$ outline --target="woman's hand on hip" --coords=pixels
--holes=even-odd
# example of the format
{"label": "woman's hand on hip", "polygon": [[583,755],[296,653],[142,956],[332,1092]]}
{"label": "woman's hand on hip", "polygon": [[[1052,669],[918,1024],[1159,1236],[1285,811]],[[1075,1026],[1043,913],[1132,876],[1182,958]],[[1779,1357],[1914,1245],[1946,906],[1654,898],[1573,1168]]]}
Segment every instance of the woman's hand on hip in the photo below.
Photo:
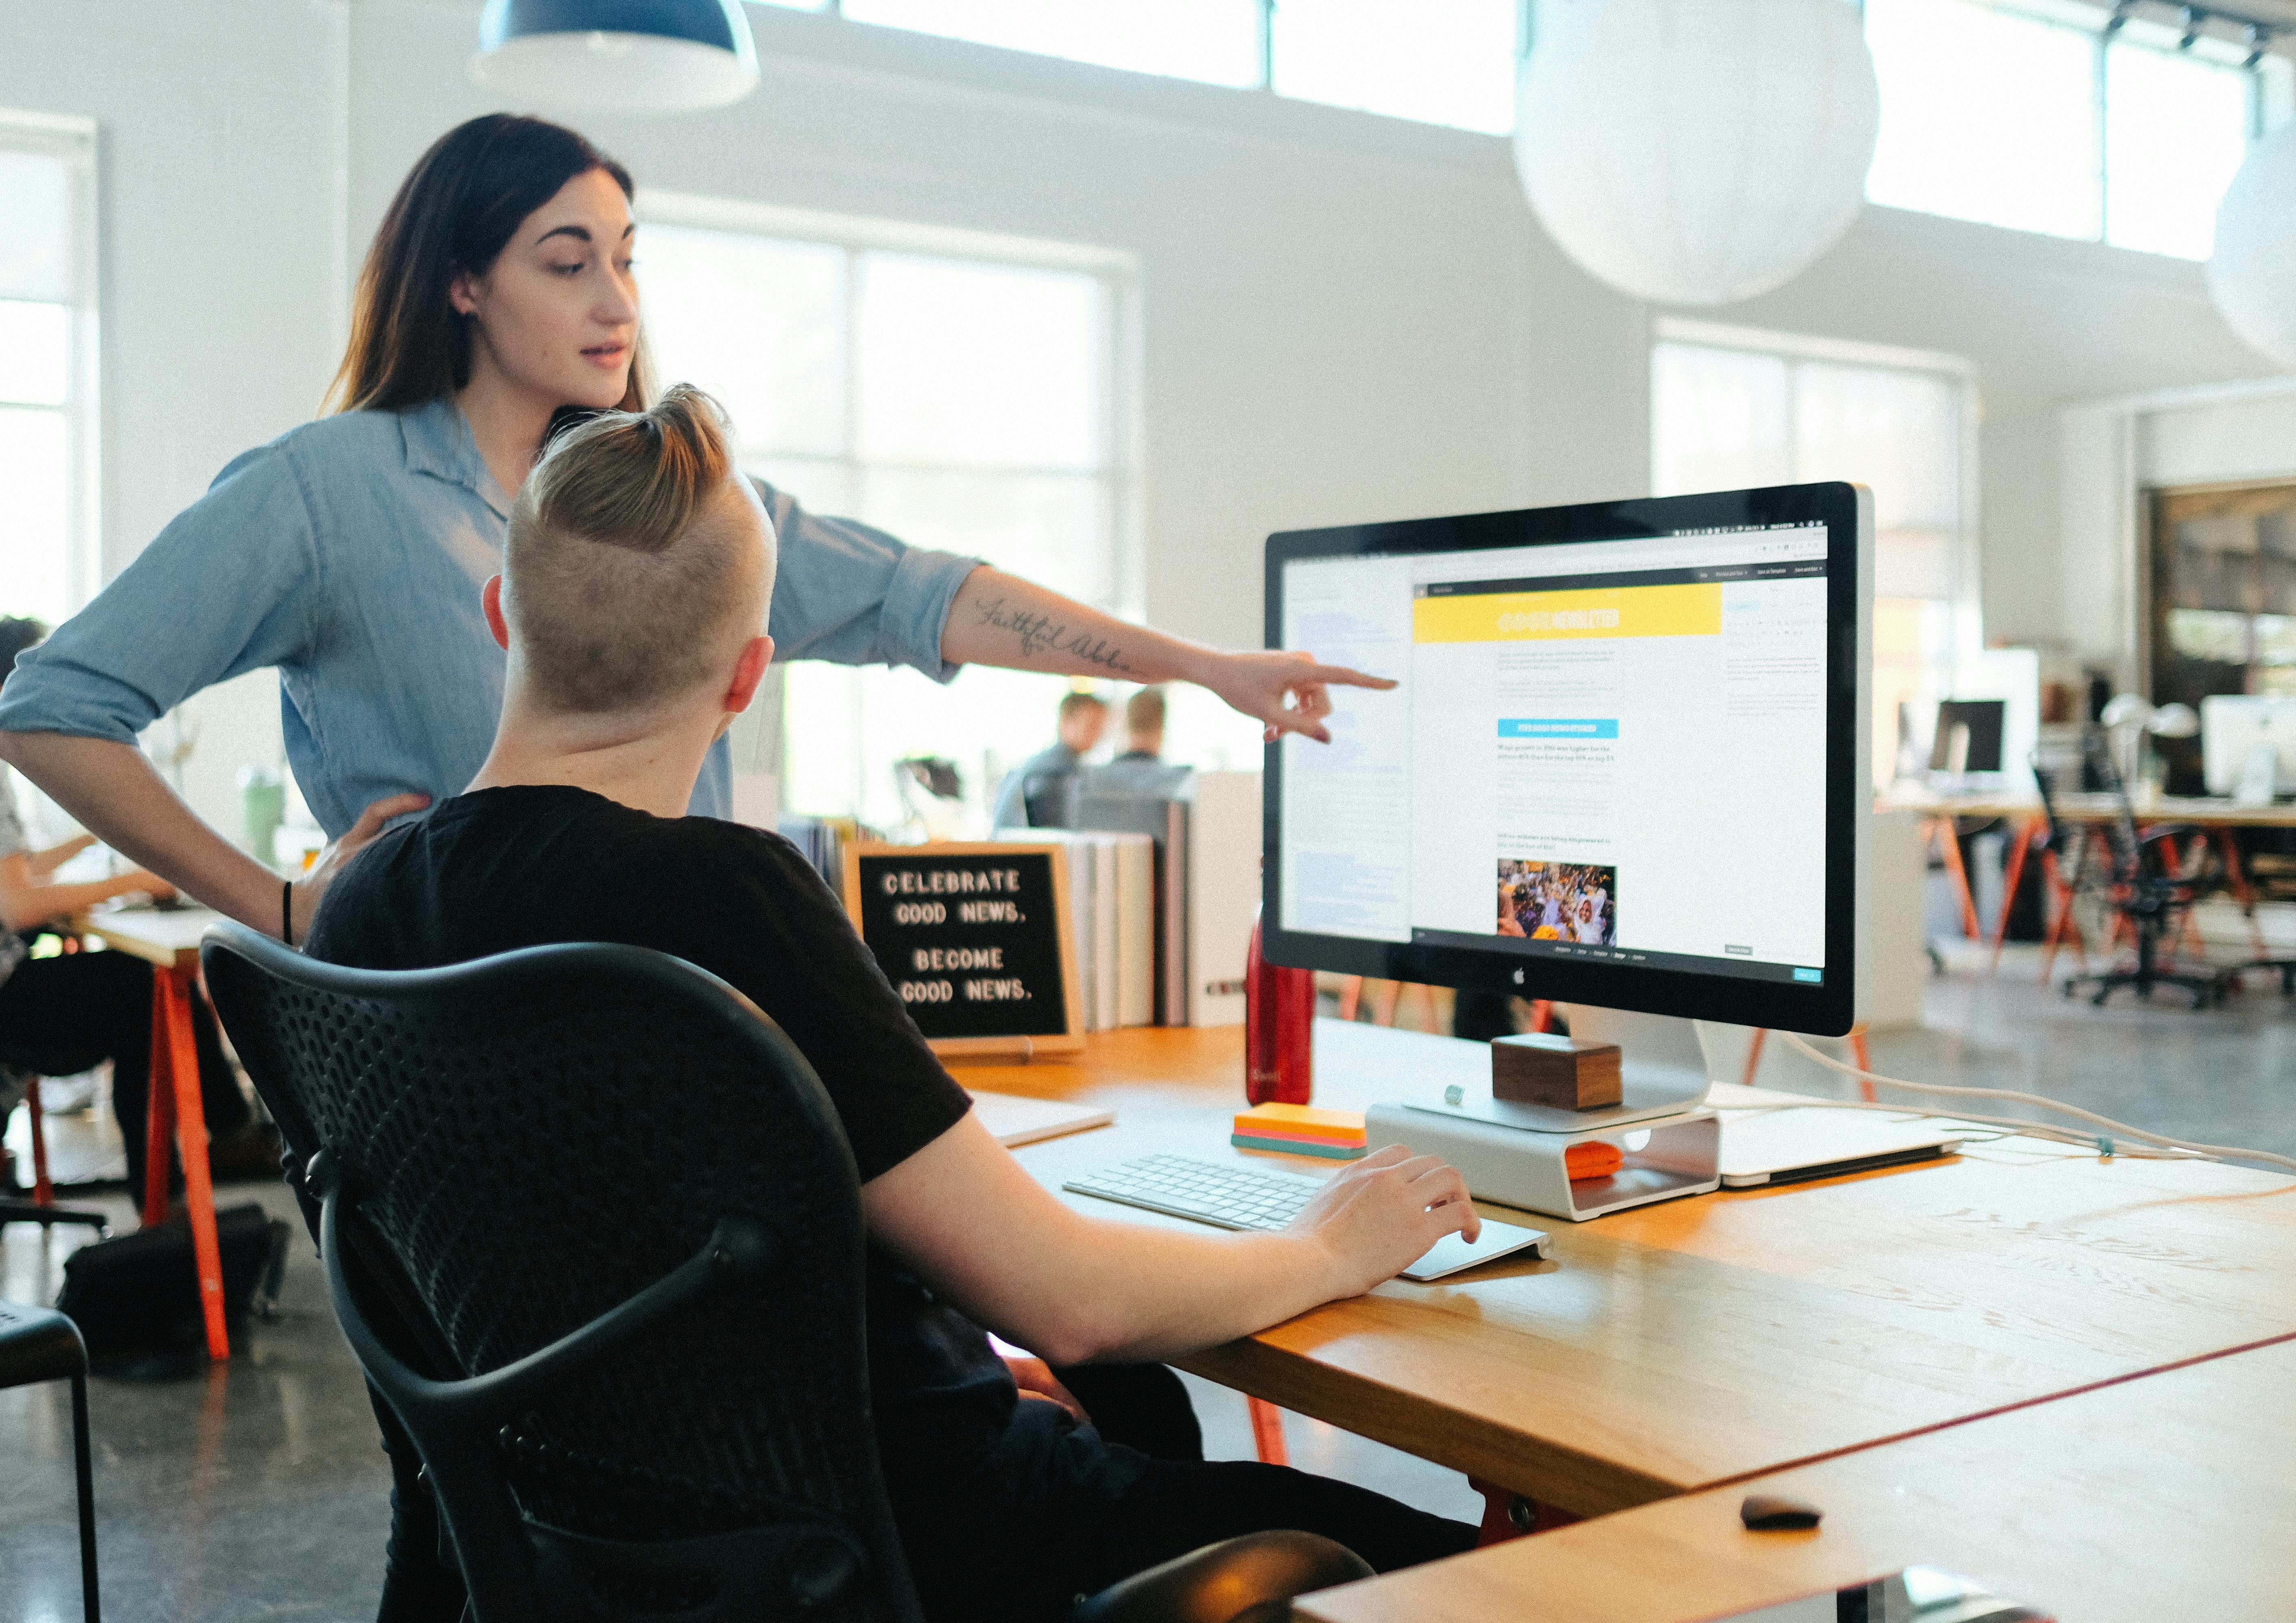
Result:
{"label": "woman's hand on hip", "polygon": [[346,863],[381,833],[390,820],[424,808],[431,803],[429,794],[407,792],[381,799],[368,805],[350,829],[323,849],[309,869],[293,882],[290,945],[297,945],[306,938],[323,896]]}

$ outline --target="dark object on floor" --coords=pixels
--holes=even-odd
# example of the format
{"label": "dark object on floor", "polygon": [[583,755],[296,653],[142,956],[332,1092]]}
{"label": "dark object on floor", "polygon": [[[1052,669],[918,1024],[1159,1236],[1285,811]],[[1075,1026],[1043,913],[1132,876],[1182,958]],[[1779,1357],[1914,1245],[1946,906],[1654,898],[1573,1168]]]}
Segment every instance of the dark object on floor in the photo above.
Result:
{"label": "dark object on floor", "polygon": [[[201,959],[220,1013],[321,1209],[322,1246],[339,1318],[363,1366],[420,1450],[476,1614],[489,1623],[675,1610],[686,1623],[794,1615],[914,1623],[921,1618],[882,1481],[870,1416],[863,1322],[864,1240],[855,1165],[832,1104],[810,1067],[778,1028],[713,978],[665,955],[619,945],[545,946],[438,970],[362,972],[315,961],[226,923],[209,932]],[[572,1248],[566,1238],[595,1229],[599,1145],[609,1142],[626,1186],[647,1197],[621,1209],[626,1233],[613,1248]],[[644,1132],[670,1075],[703,1135]],[[1285,1596],[1233,1589],[1229,1619]],[[1205,1571],[1204,1582],[1225,1584],[1250,1540]],[[754,1173],[766,1145],[777,1176]]]}
{"label": "dark object on floor", "polygon": [[[1204,1547],[1116,1584],[1080,1603],[1071,1623],[1284,1623],[1292,1615],[1290,1598],[1374,1576],[1370,1568],[1345,1546],[1311,1533],[1289,1531],[1240,1537]],[[1242,1602],[1246,1596],[1274,1597]]]}
{"label": "dark object on floor", "polygon": [[72,1322],[57,1311],[0,1301],[0,1389],[59,1380],[70,1380],[72,1389],[75,1456],[85,1617],[87,1623],[101,1623],[86,1391],[87,1356]]}
{"label": "dark object on floor", "polygon": [[[2101,1006],[2118,988],[2133,987],[2140,998],[2149,998],[2155,986],[2174,986],[2190,993],[2195,1010],[2225,999],[2227,976],[2213,968],[2202,972],[2161,969],[2158,963],[2160,945],[2183,924],[2192,906],[2222,887],[2223,876],[2207,832],[2189,824],[2161,824],[2139,835],[2131,802],[2102,736],[2092,734],[2083,742],[2088,769],[2118,801],[2117,817],[2103,828],[2106,861],[2075,881],[2079,888],[2094,891],[2128,923],[2136,939],[2134,968],[2069,977],[2062,984],[2067,998],[2084,984],[2096,987],[2092,1004]],[[2045,782],[2042,786],[2053,847],[2060,840],[2058,825]]]}
{"label": "dark object on floor", "polygon": [[1805,1530],[1817,1527],[1824,1514],[1814,1504],[1771,1495],[1756,1494],[1747,1496],[1742,1504],[1740,1514],[1742,1524],[1751,1531]]}
{"label": "dark object on floor", "polygon": [[[192,1372],[205,1359],[205,1329],[190,1226],[180,1214],[172,1221],[83,1247],[64,1259],[64,1285],[55,1306],[78,1327],[95,1373],[135,1378],[161,1378]],[[266,1307],[276,1299],[286,1254],[289,1227],[254,1203],[217,1210],[216,1224],[221,1258],[226,1320],[235,1331],[246,1323],[260,1294]]]}

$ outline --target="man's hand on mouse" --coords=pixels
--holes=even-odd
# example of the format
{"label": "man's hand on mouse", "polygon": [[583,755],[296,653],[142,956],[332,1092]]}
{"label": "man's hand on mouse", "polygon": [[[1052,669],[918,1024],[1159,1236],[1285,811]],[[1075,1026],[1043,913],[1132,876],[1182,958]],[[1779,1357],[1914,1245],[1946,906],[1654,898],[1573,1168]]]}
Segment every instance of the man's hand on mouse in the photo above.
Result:
{"label": "man's hand on mouse", "polygon": [[1413,1156],[1406,1146],[1390,1145],[1344,1168],[1303,1209],[1285,1231],[1312,1239],[1328,1255],[1334,1296],[1357,1295],[1394,1276],[1450,1233],[1462,1233],[1472,1242],[1480,1231],[1463,1176],[1438,1156]]}

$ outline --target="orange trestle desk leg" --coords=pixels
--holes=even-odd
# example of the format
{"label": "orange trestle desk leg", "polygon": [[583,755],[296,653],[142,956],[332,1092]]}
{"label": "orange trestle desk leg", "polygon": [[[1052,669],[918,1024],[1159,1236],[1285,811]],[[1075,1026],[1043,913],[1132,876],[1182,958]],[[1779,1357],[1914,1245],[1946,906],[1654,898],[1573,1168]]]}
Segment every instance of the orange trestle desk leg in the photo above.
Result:
{"label": "orange trestle desk leg", "polygon": [[1741,1085],[1751,1086],[1754,1085],[1755,1078],[1765,1048],[1768,1029],[1758,1028],[1753,1030],[1750,1042]]}
{"label": "orange trestle desk leg", "polygon": [[145,1126],[145,1174],[142,1209],[143,1225],[150,1227],[166,1222],[169,1210],[168,1176],[176,1119],[176,1099],[172,1085],[172,1046],[170,1036],[168,971],[154,969]]}
{"label": "orange trestle desk leg", "polygon": [[[229,1346],[225,1323],[221,1270],[208,1156],[207,1138],[190,1000],[196,996],[196,970],[160,969],[154,974],[154,1065],[149,1091],[154,1111],[163,1095],[172,1100],[176,1144],[184,1178],[188,1223],[191,1229],[209,1353],[218,1363],[229,1357]],[[165,1217],[167,1157],[164,1139],[153,1149],[147,1135],[147,1221],[156,1177],[158,1210]]]}
{"label": "orange trestle desk leg", "polygon": [[1345,978],[1339,994],[1337,1018],[1342,1021],[1352,1022],[1357,1020],[1364,988],[1364,978],[1360,976],[1349,976]]}
{"label": "orange trestle desk leg", "polygon": [[1983,935],[1952,817],[1931,819],[1931,828],[1939,842],[1946,868],[1953,879],[1961,911],[1964,937],[1981,941]]}
{"label": "orange trestle desk leg", "polygon": [[2254,955],[2259,958],[2266,957],[2268,950],[2255,914],[2255,898],[2245,877],[2234,830],[2227,825],[2218,825],[2215,831],[2222,849],[2228,885],[2243,912],[2247,926]]}
{"label": "orange trestle desk leg", "polygon": [[1277,1465],[1288,1465],[1288,1452],[1282,1427],[1282,1411],[1274,1405],[1256,1397],[1249,1397],[1247,1402],[1258,1458],[1260,1463]]}
{"label": "orange trestle desk leg", "polygon": [[40,1099],[41,1077],[36,1076],[29,1078],[24,1094],[34,1168],[34,1204],[44,1207],[54,1205],[45,1134],[44,1115]]}
{"label": "orange trestle desk leg", "polygon": [[[1853,1028],[1848,1037],[1855,1064],[1862,1070],[1872,1071],[1872,1065],[1866,1029],[1861,1024]],[[1874,1102],[1876,1099],[1874,1085],[1869,1078],[1861,1077],[1858,1080],[1862,1096],[1866,1102]]]}
{"label": "orange trestle desk leg", "polygon": [[2021,821],[2013,840],[2005,875],[2002,904],[1993,938],[1988,973],[1997,972],[2011,912],[2033,839],[2046,824],[2041,819],[2029,817]]}
{"label": "orange trestle desk leg", "polygon": [[1483,1547],[1573,1524],[1583,1519],[1471,1475],[1470,1487],[1483,1496],[1485,1507],[1479,1530],[1478,1547]]}
{"label": "orange trestle desk leg", "polygon": [[1553,1004],[1549,999],[1535,999],[1531,1004],[1531,1030],[1535,1033],[1545,1033],[1552,1028]]}

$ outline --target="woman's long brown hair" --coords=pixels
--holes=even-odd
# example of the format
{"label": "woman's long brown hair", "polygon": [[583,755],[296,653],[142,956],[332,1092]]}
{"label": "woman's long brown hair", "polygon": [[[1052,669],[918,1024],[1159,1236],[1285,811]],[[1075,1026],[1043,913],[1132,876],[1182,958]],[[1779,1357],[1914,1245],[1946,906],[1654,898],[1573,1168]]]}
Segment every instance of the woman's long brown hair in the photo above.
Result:
{"label": "woman's long brown hair", "polygon": [[[457,126],[432,145],[403,181],[368,250],[356,287],[348,347],[327,397],[332,410],[406,410],[464,388],[471,374],[471,338],[466,321],[449,304],[449,286],[456,274],[485,275],[523,219],[578,175],[603,169],[630,198],[634,184],[626,169],[571,129],[529,117],[493,113]],[[621,410],[643,411],[650,390],[649,364],[642,331],[635,347]]]}

